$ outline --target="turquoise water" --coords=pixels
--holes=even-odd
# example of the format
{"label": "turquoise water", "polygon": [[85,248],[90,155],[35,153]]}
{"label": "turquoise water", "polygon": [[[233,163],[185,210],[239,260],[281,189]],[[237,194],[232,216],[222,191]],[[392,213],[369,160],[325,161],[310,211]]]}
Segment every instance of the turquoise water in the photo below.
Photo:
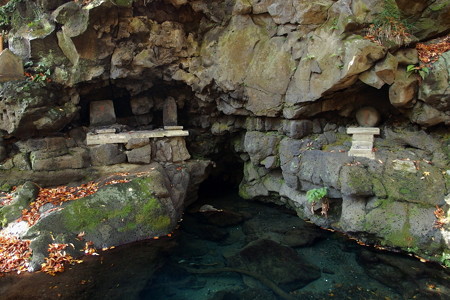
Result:
{"label": "turquoise water", "polygon": [[[273,299],[285,299],[273,289],[280,288],[288,297],[302,299],[450,299],[450,276],[447,271],[435,265],[422,263],[408,256],[378,251],[360,246],[341,235],[322,230],[302,221],[290,211],[276,206],[242,200],[233,194],[222,197],[204,197],[186,212],[180,227],[173,236],[126,245],[103,253],[99,256],[86,258],[84,263],[71,267],[61,274],[54,277],[41,273],[27,274],[23,276],[10,275],[0,278],[0,299],[164,299],[171,300],[194,299],[198,300]],[[198,212],[203,204],[207,204],[222,211]],[[261,276],[275,283],[275,288],[260,280]],[[250,270],[252,274],[247,276],[235,270]]]}

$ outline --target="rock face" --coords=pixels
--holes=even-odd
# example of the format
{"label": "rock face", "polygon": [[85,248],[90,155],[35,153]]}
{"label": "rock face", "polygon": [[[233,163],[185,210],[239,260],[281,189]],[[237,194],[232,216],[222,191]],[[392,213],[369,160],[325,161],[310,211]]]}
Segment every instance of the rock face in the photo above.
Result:
{"label": "rock face", "polygon": [[[80,240],[91,241],[96,248],[110,247],[157,236],[166,235],[174,229],[182,214],[188,190],[188,186],[195,187],[205,178],[205,169],[208,164],[203,162],[198,162],[187,168],[180,166],[176,176],[156,163],[135,170],[125,182],[105,185],[92,195],[65,203],[56,209],[52,206],[44,209],[38,222],[20,234],[23,238],[32,240],[30,246],[33,251],[33,256],[30,267],[37,270],[47,254],[48,243],[72,243],[75,248],[70,250],[74,256],[78,256],[85,243]],[[8,220],[18,218],[21,214],[21,209],[37,196],[37,187],[31,183],[26,183],[18,192],[13,203],[2,208],[1,212]],[[109,182],[115,178],[111,177],[99,182]],[[18,215],[12,215],[13,208],[17,209]],[[190,171],[190,167],[197,169],[196,173]],[[80,233],[84,233],[82,238],[76,237]]]}
{"label": "rock face", "polygon": [[[245,198],[257,198],[290,206],[301,216],[323,226],[339,229],[366,241],[398,247],[440,260],[448,256],[450,239],[448,224],[438,228],[434,227],[436,205],[447,214],[449,155],[448,129],[439,126],[449,124],[449,52],[443,53],[431,64],[428,76],[406,71],[420,64],[417,51],[407,41],[448,42],[450,4],[446,1],[416,1],[322,0],[314,2],[291,0],[250,1],[244,0],[207,1],[163,0],[141,1],[101,1],[82,3],[55,1],[11,1],[11,24],[6,26],[9,50],[27,63],[25,70],[31,76],[26,80],[2,83],[0,91],[0,166],[2,183],[22,183],[33,178],[46,185],[83,180],[91,172],[99,174],[124,162],[146,165],[153,162],[160,162],[172,176],[178,177],[175,166],[196,157],[213,157],[228,166],[232,147],[244,166],[240,194]],[[182,126],[190,132],[190,138],[173,137],[86,147],[83,135],[96,131],[90,125],[108,125],[106,131],[148,130],[165,126]],[[357,123],[366,126],[381,126],[381,136],[375,140],[374,160],[347,157],[350,141],[345,129]],[[304,194],[309,190],[327,186],[329,198],[312,207]],[[382,22],[412,29],[408,32],[389,29]],[[106,100],[108,105],[106,114],[97,104]],[[397,18],[382,19],[391,13]]]}

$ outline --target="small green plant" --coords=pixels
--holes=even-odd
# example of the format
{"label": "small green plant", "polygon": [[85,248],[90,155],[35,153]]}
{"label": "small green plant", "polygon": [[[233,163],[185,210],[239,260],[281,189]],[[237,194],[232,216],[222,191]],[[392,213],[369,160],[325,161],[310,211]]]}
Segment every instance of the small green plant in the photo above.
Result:
{"label": "small green plant", "polygon": [[396,3],[395,0],[384,0],[383,10],[376,17],[366,30],[365,38],[384,46],[392,46],[392,44],[399,46],[409,44],[412,40],[411,32],[414,26],[408,19],[403,16]]}
{"label": "small green plant", "polygon": [[412,64],[407,66],[406,71],[408,73],[408,77],[413,73],[419,74],[419,76],[423,79],[424,79],[428,76],[430,71],[428,67],[421,65],[416,65]]}
{"label": "small green plant", "polygon": [[450,267],[450,253],[444,252],[443,252],[440,260],[441,260],[442,265],[443,265],[448,268]]}
{"label": "small green plant", "polygon": [[326,196],[328,192],[327,187],[323,187],[321,188],[312,189],[308,191],[307,191],[306,195],[309,203],[315,203],[319,201],[325,197]]}
{"label": "small green plant", "polygon": [[312,60],[316,58],[315,55],[311,54],[308,54],[305,58],[308,60]]}
{"label": "small green plant", "polygon": [[17,4],[24,1],[25,0],[10,0],[8,3],[0,7],[0,27],[4,27],[12,25],[11,24],[11,17],[13,13],[16,9]]}
{"label": "small green plant", "polygon": [[335,18],[332,23],[330,27],[331,30],[335,30],[339,29],[338,22],[338,18]]}
{"label": "small green plant", "polygon": [[5,228],[8,224],[8,222],[5,216],[3,216],[3,217],[0,221],[0,228]]}

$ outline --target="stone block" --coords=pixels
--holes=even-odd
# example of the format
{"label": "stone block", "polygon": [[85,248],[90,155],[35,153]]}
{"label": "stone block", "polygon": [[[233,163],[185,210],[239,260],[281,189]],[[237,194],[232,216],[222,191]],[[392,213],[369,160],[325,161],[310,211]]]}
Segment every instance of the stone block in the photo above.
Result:
{"label": "stone block", "polygon": [[132,98],[130,101],[131,109],[133,114],[136,115],[142,115],[146,114],[150,112],[152,107],[153,107],[153,101],[151,98],[147,97],[138,97],[136,98]]}
{"label": "stone block", "polygon": [[150,142],[149,138],[131,138],[125,146],[127,150],[130,150],[142,147],[148,145]]}
{"label": "stone block", "polygon": [[151,161],[151,147],[148,143],[148,145],[138,148],[134,149],[130,151],[126,152],[127,158],[129,163],[144,164],[149,164]]}
{"label": "stone block", "polygon": [[18,153],[20,154],[16,154],[12,159],[14,166],[15,167],[20,170],[31,170],[30,159],[27,154],[23,153]]}
{"label": "stone block", "polygon": [[24,141],[20,141],[15,144],[21,152],[43,151],[58,151],[67,148],[66,139],[63,137],[48,137],[41,139],[29,139]]}
{"label": "stone block", "polygon": [[31,161],[32,169],[38,171],[47,171],[67,169],[79,169],[84,168],[89,166],[89,159],[87,150],[83,148],[72,148],[68,154],[56,157],[52,157],[43,159],[35,159]]}
{"label": "stone block", "polygon": [[294,120],[292,121],[288,121],[285,123],[284,130],[288,136],[295,139],[299,139],[312,133],[313,127],[313,122],[309,120]]}
{"label": "stone block", "polygon": [[164,126],[176,126],[177,124],[177,105],[174,98],[172,97],[168,97],[164,103],[163,110],[163,122]]}
{"label": "stone block", "polygon": [[180,137],[175,137],[173,138],[168,138],[159,140],[155,142],[156,150],[155,156],[155,160],[159,162],[178,162],[187,160],[191,157],[186,147],[184,138]]}
{"label": "stone block", "polygon": [[22,59],[16,55],[8,49],[4,49],[0,54],[0,82],[23,79],[24,77],[24,72]]}
{"label": "stone block", "polygon": [[113,100],[104,100],[100,101],[94,101],[90,103],[90,126],[109,125],[116,123],[116,117],[114,109]]}
{"label": "stone block", "polygon": [[126,156],[119,148],[119,144],[106,144],[97,146],[90,147],[90,154],[92,165],[97,166],[106,165],[110,165],[122,163],[126,161]]}

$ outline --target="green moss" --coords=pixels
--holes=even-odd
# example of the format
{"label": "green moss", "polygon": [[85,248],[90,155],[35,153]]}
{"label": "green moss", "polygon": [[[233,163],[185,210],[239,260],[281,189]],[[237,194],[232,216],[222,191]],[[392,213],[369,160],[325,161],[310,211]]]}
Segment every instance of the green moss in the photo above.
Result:
{"label": "green moss", "polygon": [[123,7],[131,7],[132,4],[134,0],[111,0],[115,5]]}
{"label": "green moss", "polygon": [[333,147],[342,146],[347,142],[351,142],[351,137],[347,134],[337,133],[336,136],[336,140],[334,143],[326,145],[323,146],[322,150],[327,151],[332,150]]}
{"label": "green moss", "polygon": [[437,11],[441,10],[447,6],[450,5],[450,0],[446,0],[448,1],[444,1],[440,3],[434,4],[429,6],[429,9],[433,11]]}
{"label": "green moss", "polygon": [[0,187],[0,191],[3,192],[9,192],[12,188],[12,186],[10,185],[11,184],[5,183]]}

